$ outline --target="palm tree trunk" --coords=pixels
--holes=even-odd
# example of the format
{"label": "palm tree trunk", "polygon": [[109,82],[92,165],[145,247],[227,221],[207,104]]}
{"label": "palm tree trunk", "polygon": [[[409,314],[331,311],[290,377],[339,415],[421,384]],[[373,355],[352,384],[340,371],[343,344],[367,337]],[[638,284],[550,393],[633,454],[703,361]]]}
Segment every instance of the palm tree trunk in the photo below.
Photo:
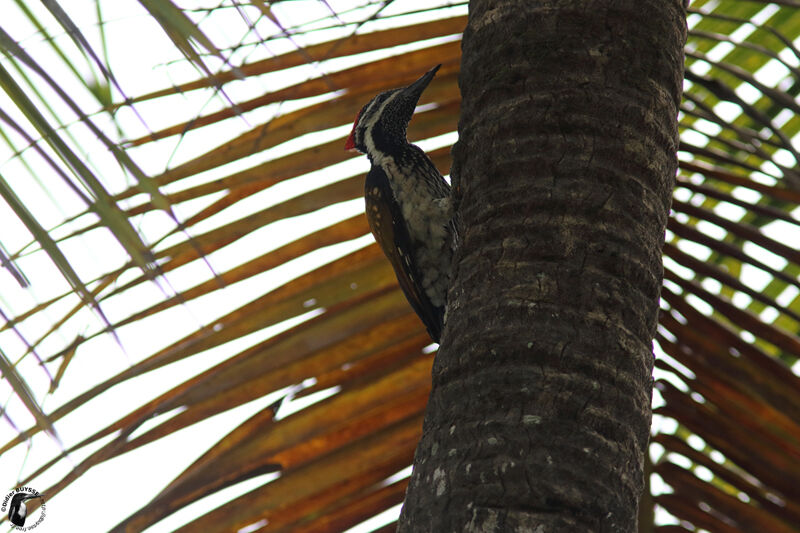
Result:
{"label": "palm tree trunk", "polygon": [[399,527],[400,532],[505,531],[635,531],[651,417],[652,351],[662,274],[661,251],[676,168],[677,114],[682,85],[683,45],[686,33],[684,6],[680,0],[473,0],[462,46],[460,139],[454,150],[453,182],[462,229],[442,346],[434,364],[433,387]]}

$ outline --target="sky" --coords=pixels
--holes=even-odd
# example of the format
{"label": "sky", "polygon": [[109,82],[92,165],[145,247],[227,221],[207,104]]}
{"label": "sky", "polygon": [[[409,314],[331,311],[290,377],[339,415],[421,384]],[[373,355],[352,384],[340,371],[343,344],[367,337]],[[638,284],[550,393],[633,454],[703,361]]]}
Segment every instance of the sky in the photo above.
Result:
{"label": "sky", "polygon": [[[206,450],[207,446],[280,397],[285,391],[276,392],[194,425],[93,468],[47,503],[47,517],[35,531],[105,531],[141,506]],[[371,238],[365,237],[308,256],[131,326],[118,330],[124,350],[107,334],[88,342],[70,367],[68,375],[54,394],[46,394],[48,380],[33,358],[23,359],[18,366],[48,413],[92,385],[107,379],[202,324],[212,324],[219,317],[292,278],[345,253],[367,245]],[[0,457],[0,488],[11,487],[54,455],[132,410],[165,388],[199,373],[239,351],[322,312],[311,305],[309,313],[115,386],[55,425],[60,441],[41,433]],[[102,3],[108,54],[119,82],[127,96],[138,96],[163,87],[195,79],[197,75],[140,6],[134,0],[119,0]],[[130,150],[148,175],[157,175],[272,117],[311,101],[290,104],[271,105],[215,126],[212,134],[202,128],[183,137]],[[361,200],[344,203],[261,230],[207,258],[218,272],[314,230],[363,211]],[[5,146],[0,147],[0,175],[9,180],[45,227],[52,228],[84,207],[57,179],[32,180],[19,158]],[[175,117],[194,117],[227,106],[227,101],[209,91],[197,91],[180,96],[137,104],[138,117],[127,109],[119,114],[126,138],[135,138],[176,122]],[[0,305],[15,315],[70,288],[41,252],[22,257],[19,265],[31,279],[32,287],[24,290],[10,276],[0,272]],[[192,229],[195,234],[348,175],[353,169],[368,170],[363,157],[267,190]],[[123,251],[106,232],[96,231],[65,242],[64,251],[84,279],[92,279],[126,260]],[[13,9],[8,9],[0,24],[36,58],[51,57],[52,74],[81,105],[90,110],[98,107],[52,53],[38,31]],[[150,285],[108,301],[103,307],[113,321],[164,296],[161,291],[181,290],[211,276],[208,267],[196,261],[168,275],[169,286]],[[165,188],[166,193],[214,179],[292,151],[343,136],[350,126],[346,124],[263,152]],[[171,531],[200,514],[275,477],[269,474],[243,482],[196,502],[148,529],[148,533]],[[339,60],[323,66],[296,68],[292,73],[227,84],[225,90],[234,101],[241,101],[316,74],[314,68],[336,69],[346,65]],[[55,336],[42,342],[40,353],[53,354],[73,339],[69,335],[94,332],[103,325],[90,311],[78,312]],[[202,26],[216,44],[237,42],[244,31],[242,17],[231,8]],[[85,155],[115,193],[125,189],[132,183],[104,150],[91,150]],[[329,15],[322,1],[309,0],[290,3],[275,13],[285,26]],[[111,439],[112,435],[80,450],[36,479],[35,489],[42,491],[70,472],[80,461]],[[3,247],[13,252],[29,244],[31,235],[8,210],[0,209]],[[70,0],[68,13],[99,50],[94,1]],[[251,61],[293,49],[293,43],[281,39],[266,46],[246,46],[234,54],[233,61]],[[5,382],[0,382],[0,400],[19,427],[30,427],[32,419]],[[153,213],[138,220],[137,228],[150,243],[161,238],[171,223],[163,214]],[[0,347],[12,361],[25,348],[10,331],[0,333]],[[337,392],[326,390],[282,406],[279,418]],[[25,335],[36,340],[59,313],[24,323]],[[67,128],[78,146],[97,146],[96,141],[71,118]],[[215,195],[177,206],[178,217],[187,217],[220,197]],[[78,55],[64,31],[50,18],[47,27],[68,53]],[[800,242],[796,229],[777,224],[763,229],[765,233]],[[418,143],[426,150],[454,143],[454,134]],[[431,2],[396,0],[391,11],[410,11]],[[780,79],[787,75],[774,65],[758,75],[766,79]],[[0,442],[5,443],[17,433],[10,425],[0,422]],[[328,0],[338,13],[363,2]],[[47,177],[50,171],[34,157],[29,162],[36,174]],[[261,18],[256,34],[269,35],[277,28]],[[56,230],[64,233],[88,223],[86,217]],[[372,525],[390,522],[400,510],[396,506]],[[134,436],[177,412],[173,411],[148,422]],[[341,34],[320,31],[309,38],[325,40]],[[673,421],[656,416],[656,421],[667,433]],[[749,279],[756,285],[768,282],[755,270]],[[52,97],[57,114],[73,116]],[[708,56],[727,53],[723,43]],[[9,108],[6,97],[0,94],[0,109]],[[456,6],[447,13],[466,13],[464,6]],[[344,17],[362,18],[365,11],[355,11]],[[704,442],[690,438],[689,444],[702,449]],[[383,23],[374,23],[361,31],[377,30]],[[77,301],[73,299],[57,307],[62,310]],[[701,258],[707,250],[691,249]],[[201,8],[210,4],[183,2]],[[87,502],[91,509],[91,519],[86,518]],[[769,7],[759,15],[767,19]],[[147,464],[147,477],[139,474]],[[700,468],[698,476],[711,476]],[[89,66],[80,73],[90,76]],[[103,115],[94,116],[102,124]]]}

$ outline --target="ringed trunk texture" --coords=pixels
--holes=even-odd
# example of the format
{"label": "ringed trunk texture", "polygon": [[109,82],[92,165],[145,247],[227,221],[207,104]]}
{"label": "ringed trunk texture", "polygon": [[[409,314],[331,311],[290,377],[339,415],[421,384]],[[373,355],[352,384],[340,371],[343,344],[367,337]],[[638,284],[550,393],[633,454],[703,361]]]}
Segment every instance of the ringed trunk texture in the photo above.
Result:
{"label": "ringed trunk texture", "polygon": [[677,115],[682,85],[685,10],[681,0],[472,0],[464,37],[460,83],[463,101],[452,175],[461,234],[442,345],[434,363],[433,386],[398,532],[495,532],[532,531],[634,532],[651,420],[652,352],[662,274],[661,250],[677,164]]}

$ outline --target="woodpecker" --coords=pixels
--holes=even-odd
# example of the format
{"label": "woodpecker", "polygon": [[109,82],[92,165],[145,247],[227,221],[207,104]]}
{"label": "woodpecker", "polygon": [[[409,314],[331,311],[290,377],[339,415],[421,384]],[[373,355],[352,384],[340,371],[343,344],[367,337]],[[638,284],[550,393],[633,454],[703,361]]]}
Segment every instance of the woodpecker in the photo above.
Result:
{"label": "woodpecker", "polygon": [[443,322],[455,237],[452,215],[450,187],[422,149],[408,142],[406,135],[407,127],[420,97],[441,65],[437,65],[409,86],[386,91],[376,96],[359,111],[345,146],[346,150],[357,150],[368,155],[371,167],[365,181],[366,214],[371,231],[392,265],[401,288],[433,340],[439,343]]}

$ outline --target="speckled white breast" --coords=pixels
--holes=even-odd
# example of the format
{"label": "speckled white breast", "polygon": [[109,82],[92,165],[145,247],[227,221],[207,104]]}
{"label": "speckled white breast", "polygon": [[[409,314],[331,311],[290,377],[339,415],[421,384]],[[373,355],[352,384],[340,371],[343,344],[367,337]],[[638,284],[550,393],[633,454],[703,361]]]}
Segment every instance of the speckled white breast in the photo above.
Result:
{"label": "speckled white breast", "polygon": [[420,155],[427,160],[422,164],[416,160],[414,165],[399,164],[391,157],[382,158],[379,162],[387,176],[391,176],[390,183],[407,225],[410,238],[415,241],[414,260],[422,277],[422,286],[434,306],[443,306],[446,301],[452,255],[452,239],[448,230],[452,214],[452,208],[448,187],[432,164],[421,151],[410,156],[416,158]]}

